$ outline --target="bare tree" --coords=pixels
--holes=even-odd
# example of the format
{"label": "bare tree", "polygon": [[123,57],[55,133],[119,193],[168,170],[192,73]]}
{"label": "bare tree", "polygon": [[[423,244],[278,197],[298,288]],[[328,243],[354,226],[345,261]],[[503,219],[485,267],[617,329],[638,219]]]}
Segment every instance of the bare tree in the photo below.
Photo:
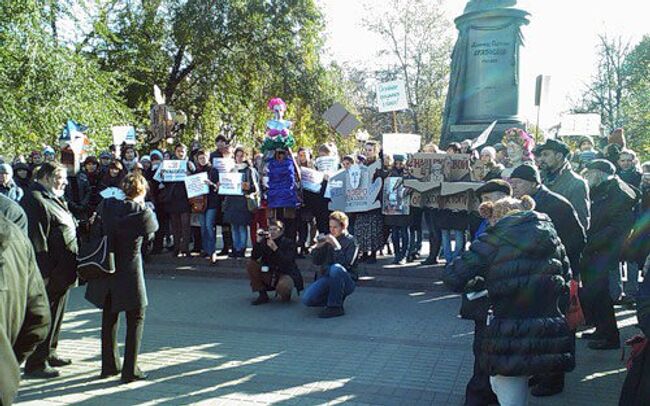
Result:
{"label": "bare tree", "polygon": [[364,20],[364,25],[371,31],[378,34],[387,46],[379,52],[381,57],[388,62],[375,72],[375,79],[384,80],[399,78],[404,79],[410,108],[408,121],[412,132],[423,135],[427,141],[439,137],[442,120],[442,114],[449,75],[449,62],[452,46],[452,32],[450,24],[441,6],[442,1],[420,0],[391,0],[378,12],[374,11],[371,5],[367,5],[367,16]]}
{"label": "bare tree", "polygon": [[624,124],[624,99],[629,79],[625,65],[625,61],[631,50],[631,44],[629,40],[625,40],[620,36],[611,38],[605,34],[599,34],[598,60],[596,72],[587,86],[582,98],[573,110],[577,112],[600,112],[604,125],[612,129]]}

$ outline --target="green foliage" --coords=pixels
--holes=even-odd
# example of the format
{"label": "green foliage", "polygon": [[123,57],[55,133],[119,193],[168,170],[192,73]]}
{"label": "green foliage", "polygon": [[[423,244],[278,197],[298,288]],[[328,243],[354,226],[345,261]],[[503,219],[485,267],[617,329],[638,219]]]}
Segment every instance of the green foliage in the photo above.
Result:
{"label": "green foliage", "polygon": [[9,1],[2,4],[0,11],[3,15],[13,15],[12,19],[0,22],[0,91],[3,96],[0,100],[0,131],[3,135],[0,139],[0,150],[10,155],[28,151],[35,148],[41,149],[44,144],[54,145],[67,119],[73,119],[90,127],[89,134],[101,148],[110,144],[110,125],[131,122],[131,114],[119,97],[120,76],[100,70],[97,64],[82,57],[65,47],[57,45],[52,36],[45,28],[48,23],[35,1]]}
{"label": "green foliage", "polygon": [[630,53],[626,58],[624,68],[628,78],[627,95],[623,102],[623,109],[626,119],[625,126],[630,146],[634,150],[640,155],[640,161],[645,161],[650,160],[650,36],[645,36],[642,40]]}

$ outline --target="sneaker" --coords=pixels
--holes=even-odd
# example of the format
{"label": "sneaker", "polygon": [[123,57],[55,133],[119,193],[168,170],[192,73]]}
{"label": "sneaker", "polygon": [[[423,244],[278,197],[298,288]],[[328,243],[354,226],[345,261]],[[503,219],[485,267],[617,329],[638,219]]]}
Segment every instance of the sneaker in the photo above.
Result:
{"label": "sneaker", "polygon": [[423,260],[422,265],[438,265],[439,263],[438,259],[434,257],[429,257],[424,261]]}
{"label": "sneaker", "polygon": [[343,316],[345,313],[343,307],[327,307],[317,316],[320,318],[331,318]]}
{"label": "sneaker", "polygon": [[148,377],[148,375],[142,372],[139,372],[139,373],[132,376],[127,377],[123,376],[121,377],[121,381],[122,383],[126,384],[137,381],[146,380]]}
{"label": "sneaker", "polygon": [[593,350],[611,350],[620,349],[620,340],[612,341],[604,339],[597,339],[599,340],[592,341],[588,343],[588,348],[592,349]]}

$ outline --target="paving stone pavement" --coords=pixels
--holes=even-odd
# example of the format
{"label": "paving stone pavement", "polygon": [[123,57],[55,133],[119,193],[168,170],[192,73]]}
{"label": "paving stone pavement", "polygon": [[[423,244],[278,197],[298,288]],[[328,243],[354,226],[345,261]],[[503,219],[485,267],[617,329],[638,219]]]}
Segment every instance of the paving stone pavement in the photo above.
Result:
{"label": "paving stone pavement", "polygon": [[[177,405],[198,404],[221,405],[336,405],[459,405],[463,403],[465,385],[471,375],[473,362],[471,347],[473,323],[456,318],[460,300],[458,296],[440,291],[428,292],[360,287],[346,302],[346,317],[323,320],[316,318],[318,309],[309,309],[294,301],[289,304],[275,303],[254,308],[247,303],[253,296],[244,280],[173,277],[167,276],[147,276],[150,306],[147,311],[144,338],[139,363],[149,374],[149,380],[121,386],[118,379],[98,380],[100,368],[100,312],[83,299],[84,287],[72,291],[58,353],[74,360],[74,365],[61,369],[63,376],[54,380],[23,380],[17,405],[51,405],[72,404],[95,405]],[[532,405],[616,405],[625,373],[620,351],[595,352],[587,350],[584,341],[578,340],[577,369],[567,377],[567,388],[562,395],[530,401]],[[623,336],[631,335],[636,331],[630,326],[636,322],[633,312],[619,312],[619,322],[625,327]],[[119,335],[122,342],[125,328],[123,319]]]}

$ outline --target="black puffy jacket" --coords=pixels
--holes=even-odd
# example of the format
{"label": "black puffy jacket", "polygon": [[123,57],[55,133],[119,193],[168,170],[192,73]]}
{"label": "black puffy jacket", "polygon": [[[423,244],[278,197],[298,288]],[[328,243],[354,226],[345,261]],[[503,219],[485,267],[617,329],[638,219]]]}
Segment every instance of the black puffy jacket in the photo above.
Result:
{"label": "black puffy jacket", "polygon": [[558,307],[558,298],[565,292],[570,275],[568,258],[548,215],[530,211],[509,215],[490,227],[472,243],[470,250],[453,261],[446,269],[443,277],[446,284],[456,291],[461,292],[467,282],[477,276],[485,278],[494,317],[487,327],[481,349],[480,363],[490,375],[523,376],[542,373],[571,371],[574,367],[575,361],[571,333],[563,316]]}

